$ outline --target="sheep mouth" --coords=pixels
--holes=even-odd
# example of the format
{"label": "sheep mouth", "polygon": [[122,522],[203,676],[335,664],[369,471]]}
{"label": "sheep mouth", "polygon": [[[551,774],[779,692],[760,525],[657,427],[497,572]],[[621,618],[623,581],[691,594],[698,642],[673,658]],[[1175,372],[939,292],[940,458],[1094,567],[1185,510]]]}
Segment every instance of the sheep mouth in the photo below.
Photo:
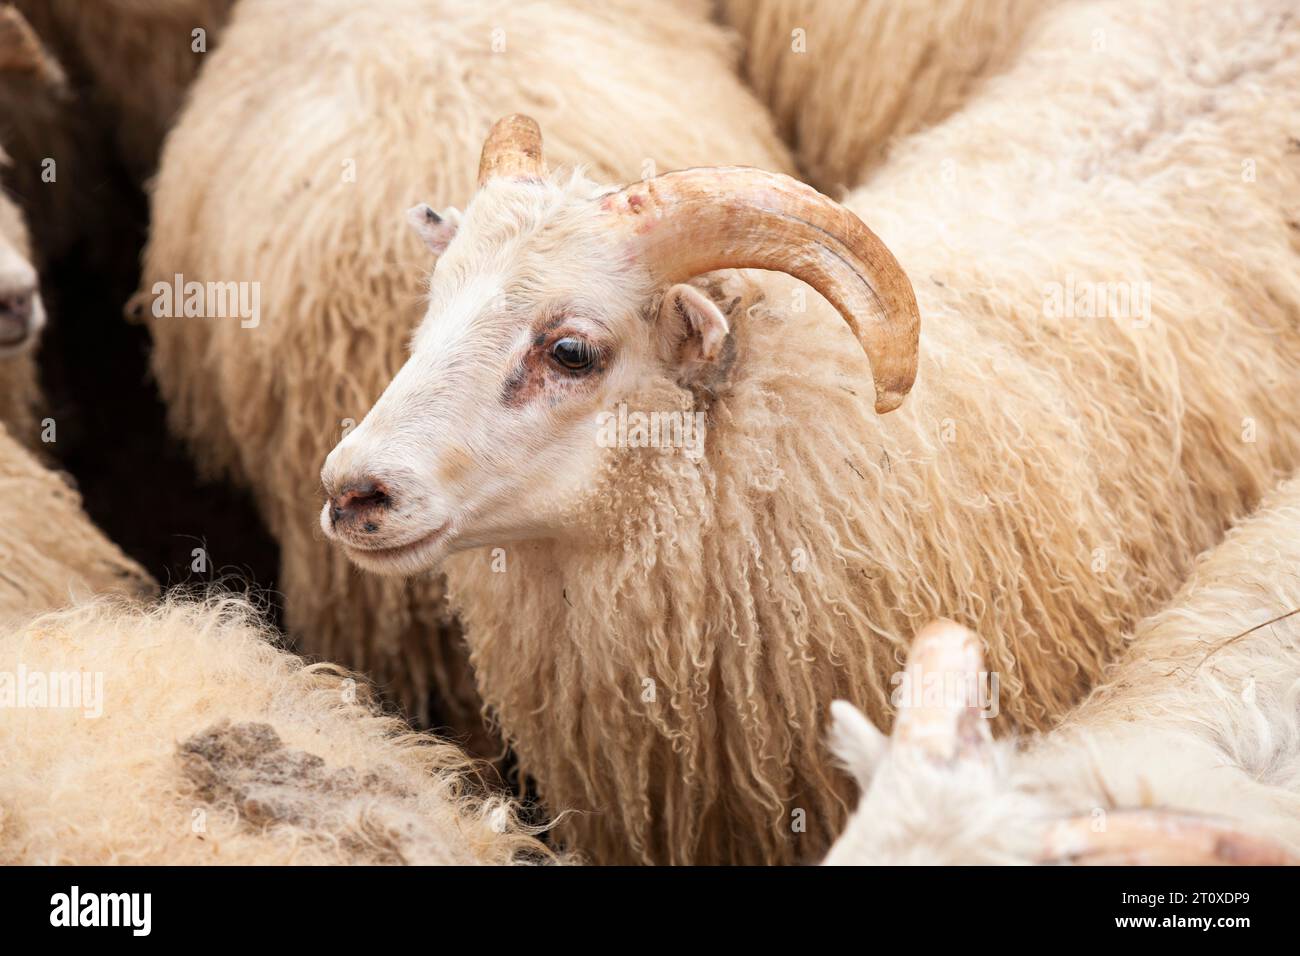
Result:
{"label": "sheep mouth", "polygon": [[371,565],[412,564],[411,559],[421,555],[449,538],[451,522],[449,521],[429,532],[406,543],[384,547],[364,546],[351,542],[344,542],[344,546],[352,559],[358,564]]}
{"label": "sheep mouth", "polygon": [[35,338],[26,320],[18,321],[0,317],[0,353],[16,353],[25,350]]}

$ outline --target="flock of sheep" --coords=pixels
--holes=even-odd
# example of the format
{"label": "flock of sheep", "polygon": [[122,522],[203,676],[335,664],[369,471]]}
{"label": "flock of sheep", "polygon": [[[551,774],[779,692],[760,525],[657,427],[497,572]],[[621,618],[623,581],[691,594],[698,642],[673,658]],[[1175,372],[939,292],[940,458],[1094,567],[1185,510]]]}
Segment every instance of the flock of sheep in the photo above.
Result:
{"label": "flock of sheep", "polygon": [[[821,0],[482,0],[103,0],[15,0],[0,7],[0,142],[10,157],[0,219],[0,862],[828,863],[1300,862],[1300,476],[1300,164],[1300,13],[1289,0]],[[138,288],[122,320],[145,323],[167,418],[206,475],[248,489],[280,549],[286,632],[306,664],[242,598],[161,594],[151,576],[93,525],[58,466],[33,362],[43,314],[35,267],[77,236],[90,143],[112,150],[149,191],[150,217]],[[593,420],[621,407],[703,419],[703,453],[593,440]],[[253,312],[191,316],[159,296],[180,279],[257,288]],[[479,762],[509,747],[541,807],[497,789]],[[413,730],[434,697],[475,752]],[[80,707],[50,707],[55,674],[81,679]]]}

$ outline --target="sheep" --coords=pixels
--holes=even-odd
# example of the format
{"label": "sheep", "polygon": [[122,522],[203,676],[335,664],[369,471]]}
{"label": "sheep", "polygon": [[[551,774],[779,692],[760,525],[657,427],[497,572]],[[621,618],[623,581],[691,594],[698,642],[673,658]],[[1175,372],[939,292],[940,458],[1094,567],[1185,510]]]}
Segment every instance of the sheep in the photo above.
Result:
{"label": "sheep", "polygon": [[985,78],[1005,68],[1014,58],[1032,24],[1050,4],[1044,0],[944,0],[926,3],[898,3],[888,0],[722,0],[721,14],[743,37],[745,75],[776,117],[783,136],[793,144],[799,164],[811,184],[829,194],[858,185],[883,156],[891,139],[943,119],[975,93]]}
{"label": "sheep", "polygon": [[1300,863],[1300,489],[1300,479],[1291,479],[1268,496],[1258,513],[1233,529],[1223,543],[1200,557],[1187,583],[1169,605],[1140,624],[1097,688],[1053,732],[1022,742],[993,742],[981,709],[991,704],[966,690],[983,686],[980,640],[961,626],[945,622],[921,631],[909,656],[907,678],[899,682],[900,710],[888,739],[847,701],[832,704],[834,746],[864,790],[859,805],[825,862],[829,864],[898,864],[1076,863],[1081,864]]}
{"label": "sheep", "polygon": [[[36,415],[40,398],[33,344],[38,338],[45,316],[35,269],[31,263],[30,243],[22,214],[12,202],[0,191],[0,425],[8,428],[30,445],[38,438]],[[0,149],[0,163],[4,163],[5,155]]]}
{"label": "sheep", "polygon": [[[0,430],[0,587],[0,864],[213,863],[498,863],[554,860],[509,801],[483,792],[465,755],[451,744],[413,733],[369,704],[365,686],[336,666],[304,663],[274,646],[278,639],[243,599],[215,594],[203,602],[173,596],[155,604],[153,580],[90,523],[72,489]],[[53,693],[76,694],[75,707],[54,706]]]}
{"label": "sheep", "polygon": [[[468,5],[440,0],[393,0],[382,14],[347,0],[241,2],[166,145],[152,197],[152,227],[142,271],[143,312],[155,342],[152,364],[176,432],[187,438],[208,474],[223,474],[251,489],[282,551],[278,588],[285,596],[287,626],[305,651],[365,671],[413,716],[469,732],[480,720],[459,634],[446,618],[439,580],[408,583],[361,576],[314,531],[320,461],[344,431],[362,417],[401,362],[407,337],[419,318],[424,248],[391,213],[426,195],[443,204],[463,203],[474,187],[474,152],[499,114],[523,102],[552,126],[555,154],[614,179],[718,159],[788,171],[794,167],[761,108],[741,83],[728,39],[699,2],[648,5],[630,0],[602,4],[557,0],[520,5],[497,0]],[[261,323],[245,329],[246,320],[156,317],[153,284],[171,285],[177,273],[196,280],[260,283]],[[442,706],[430,717],[430,693],[440,694]]]}
{"label": "sheep", "polygon": [[[441,251],[409,359],[365,418],[325,459],[322,528],[364,570],[409,575],[440,566],[469,645],[478,690],[545,801],[578,811],[558,832],[599,862],[784,862],[820,859],[846,819],[848,794],[818,736],[830,700],[844,696],[882,723],[889,711],[887,682],[918,626],[944,615],[985,633],[1004,690],[1003,725],[1041,730],[1069,711],[1120,649],[1122,633],[1176,590],[1193,560],[1299,459],[1300,253],[1290,221],[1300,189],[1293,135],[1300,75],[1300,28],[1284,3],[1107,4],[1059,8],[1014,68],[942,125],[919,135],[846,204],[878,228],[883,245],[848,211],[778,175],[731,169],[671,173],[611,192],[578,173],[545,174],[537,131],[520,118],[504,120],[485,148],[489,177],[459,220],[416,212],[427,242]],[[1150,280],[1150,295],[1085,318],[1089,282]],[[688,276],[730,266],[782,268],[810,281],[834,306],[784,276],[724,275],[681,286]],[[915,393],[897,412],[916,365],[916,305],[925,319]],[[1107,60],[1065,55],[1101,32]],[[677,427],[654,441],[650,417]]]}
{"label": "sheep", "polygon": [[151,595],[156,587],[150,576],[104,535],[83,512],[79,496],[61,475],[47,469],[0,425],[0,514],[0,621],[8,621],[100,594],[134,597]]}
{"label": "sheep", "polygon": [[93,4],[76,0],[13,0],[74,76],[77,85],[89,90],[88,103],[103,115],[127,169],[141,183],[155,170],[163,139],[206,53],[214,47],[236,0],[98,0]]}
{"label": "sheep", "polygon": [[[25,217],[16,204],[0,188],[0,423],[31,447],[38,439],[36,415],[40,400],[34,351],[46,318]],[[61,82],[58,68],[39,43],[26,21],[10,7],[0,7],[0,104],[6,119],[0,119],[1,132],[12,134],[6,121],[18,104],[14,100],[39,98],[39,92]],[[8,154],[0,147],[0,169],[12,165]]]}
{"label": "sheep", "polygon": [[331,665],[309,665],[273,646],[274,637],[241,598],[214,597],[198,602],[172,598],[153,606],[93,602],[47,613],[0,631],[0,821],[0,864],[209,864],[495,864],[545,862],[554,858],[518,818],[514,802],[482,792],[462,751],[377,712],[354,677]]}

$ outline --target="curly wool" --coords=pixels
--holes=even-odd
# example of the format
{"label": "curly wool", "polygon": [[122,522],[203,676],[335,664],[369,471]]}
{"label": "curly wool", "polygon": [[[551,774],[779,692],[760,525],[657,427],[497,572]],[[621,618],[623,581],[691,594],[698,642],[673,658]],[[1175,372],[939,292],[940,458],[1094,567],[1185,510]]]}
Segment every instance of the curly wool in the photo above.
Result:
{"label": "curly wool", "polygon": [[792,166],[762,110],[736,77],[733,53],[722,30],[706,21],[703,5],[567,2],[454,4],[443,0],[392,0],[382,14],[346,0],[322,0],[307,6],[285,0],[241,2],[167,145],[154,190],[151,238],[145,255],[142,290],[174,277],[261,282],[261,325],[243,330],[235,319],[151,319],[155,368],[175,431],[190,440],[203,465],[251,487],[281,548],[287,624],[307,651],[366,670],[413,714],[425,715],[429,692],[436,687],[462,728],[479,722],[459,635],[446,619],[440,578],[406,582],[361,575],[321,538],[316,519],[320,464],[348,427],[360,420],[402,362],[408,337],[420,318],[428,253],[403,220],[402,211],[419,200],[462,205],[473,192],[479,148],[491,123],[508,112],[526,109],[548,129],[547,153],[558,162],[585,163],[609,179],[638,179],[647,172],[716,161],[787,170]]}
{"label": "curly wool", "polygon": [[884,156],[892,140],[944,119],[977,93],[983,81],[1011,64],[1032,24],[1055,0],[929,0],[923,3],[899,3],[892,0],[722,0],[721,17],[735,27],[743,39],[745,76],[777,119],[782,136],[793,145],[799,165],[811,183],[830,195],[857,185]]}
{"label": "curly wool", "polygon": [[[710,402],[686,393],[628,395],[629,408],[707,410],[707,453],[699,465],[652,449],[629,451],[589,500],[589,550],[542,541],[510,548],[509,573],[493,573],[488,550],[460,554],[446,563],[450,600],[464,623],[480,691],[548,803],[576,810],[561,832],[600,862],[769,863],[819,859],[845,821],[849,795],[820,739],[828,704],[843,695],[886,724],[889,682],[920,625],[949,615],[985,635],[1005,693],[1004,721],[1043,730],[1066,713],[1120,650],[1123,634],[1176,590],[1194,559],[1299,460],[1300,251],[1291,222],[1300,193],[1300,160],[1292,144],[1300,83],[1300,27],[1284,2],[1204,2],[1194,7],[1112,3],[1059,8],[1038,33],[1038,45],[964,111],[916,139],[848,203],[876,229],[914,280],[923,318],[918,384],[899,412],[875,416],[867,366],[841,319],[791,279],[735,277],[714,297],[732,305],[736,357],[730,383]],[[1151,281],[1152,316],[1050,317],[1044,292],[1074,273],[1084,282]],[[1061,54],[1099,30],[1112,39],[1107,68]],[[939,177],[954,158],[958,185],[945,190]],[[1242,179],[1240,156],[1255,158],[1258,178]]]}
{"label": "curly wool", "polygon": [[849,767],[868,789],[827,862],[853,864],[959,864],[1034,863],[1044,849],[1046,828],[1062,817],[1081,815],[1100,821],[1117,808],[1148,807],[1211,815],[1300,855],[1300,612],[1300,518],[1300,479],[1292,479],[1268,496],[1256,514],[1233,529],[1222,544],[1199,558],[1186,584],[1166,608],[1140,624],[1126,642],[1125,654],[1107,670],[1099,686],[1054,732],[1025,741],[998,745],[991,766],[961,764],[949,769],[851,758]]}
{"label": "curly wool", "polygon": [[18,864],[496,864],[546,861],[552,856],[517,819],[515,805],[476,786],[472,765],[457,747],[420,734],[374,710],[352,676],[327,664],[310,666],[272,646],[273,637],[246,603],[233,598],[213,598],[199,604],[175,599],[149,609],[96,603],[47,614],[0,632],[0,674],[102,674],[102,716],[86,716],[88,708],[13,707],[0,722],[0,864]]}
{"label": "curly wool", "polygon": [[44,467],[0,426],[0,552],[0,621],[15,619],[98,594],[147,595],[157,590],[150,576],[97,529],[84,514],[79,495],[62,476]]}

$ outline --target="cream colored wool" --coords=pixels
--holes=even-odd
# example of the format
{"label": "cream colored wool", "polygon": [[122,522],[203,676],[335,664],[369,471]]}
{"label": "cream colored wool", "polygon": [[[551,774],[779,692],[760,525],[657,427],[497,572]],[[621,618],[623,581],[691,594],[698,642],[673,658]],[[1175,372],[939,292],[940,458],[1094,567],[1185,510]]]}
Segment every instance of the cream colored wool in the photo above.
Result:
{"label": "cream colored wool", "polygon": [[788,171],[792,165],[764,112],[736,77],[733,53],[722,30],[707,21],[703,6],[561,0],[525,4],[392,0],[382,11],[345,0],[241,2],[168,142],[153,196],[152,230],[143,270],[144,307],[153,282],[186,279],[261,282],[261,324],[243,330],[237,319],[151,318],[155,369],[176,431],[190,440],[206,469],[226,473],[253,490],[282,550],[281,578],[288,625],[307,651],[366,670],[414,712],[422,713],[431,688],[456,696],[468,728],[479,707],[465,681],[464,651],[445,619],[440,581],[401,582],[362,576],[322,540],[315,519],[321,460],[351,425],[359,421],[400,364],[410,332],[419,320],[428,254],[402,216],[415,201],[461,205],[472,195],[479,147],[491,123],[507,111],[526,109],[548,127],[548,152],[559,161],[588,164],[599,176],[617,180],[689,165],[728,161]]}
{"label": "cream colored wool", "polygon": [[[1034,48],[961,113],[915,139],[848,203],[876,229],[914,280],[923,315],[920,378],[901,411],[875,416],[867,365],[841,320],[813,295],[802,313],[792,279],[734,280],[714,297],[730,302],[736,354],[730,382],[708,404],[675,387],[603,396],[641,409],[706,408],[710,417],[705,457],[698,464],[647,449],[610,453],[609,471],[566,523],[590,530],[589,548],[573,535],[509,547],[509,573],[493,573],[491,548],[455,555],[445,563],[452,604],[465,626],[479,690],[547,802],[577,811],[561,832],[600,862],[787,862],[819,859],[844,823],[849,795],[819,739],[829,701],[845,695],[882,723],[888,716],[888,685],[917,627],[946,614],[989,637],[991,665],[1003,675],[1005,719],[1021,727],[1043,729],[1070,710],[1120,648],[1121,635],[1175,592],[1191,562],[1300,458],[1300,248],[1294,222],[1300,187],[1295,121],[1300,114],[1300,24],[1285,1],[1171,3],[1062,6],[1047,17]],[[1052,318],[1044,302],[1073,276],[1079,283],[1150,282],[1152,315]],[[592,188],[576,182],[575,204]],[[1091,52],[1099,30],[1107,51]]]}
{"label": "cream colored wool", "polygon": [[721,16],[738,30],[743,40],[745,75],[774,115],[809,181],[832,195],[861,182],[866,172],[880,161],[892,140],[943,119],[978,91],[982,81],[1010,64],[1033,22],[1056,0],[926,0],[922,3],[893,0],[721,0]]}
{"label": "cream colored wool", "polygon": [[184,100],[185,93],[208,53],[196,51],[194,31],[202,30],[205,50],[212,51],[236,0],[12,0],[51,46],[78,83],[88,88],[90,102],[103,113],[129,170],[142,181],[155,170],[163,138]]}
{"label": "cream colored wool", "polygon": [[4,519],[0,521],[0,622],[59,607],[95,594],[146,595],[156,589],[148,574],[104,536],[84,514],[78,494],[62,476],[45,468],[0,426],[0,500]]}
{"label": "cream colored wool", "polygon": [[464,752],[374,711],[353,678],[331,665],[308,665],[272,646],[273,637],[244,602],[229,597],[196,604],[173,600],[148,609],[96,603],[51,613],[0,631],[0,673],[102,675],[101,704],[68,708],[27,706],[7,709],[0,725],[0,864],[496,864],[543,861],[550,853],[517,821],[512,803],[477,791]]}
{"label": "cream colored wool", "polygon": [[990,748],[990,762],[966,760],[946,768],[898,762],[895,750],[869,757],[879,746],[877,733],[854,722],[836,726],[838,743],[850,768],[867,790],[826,862],[841,864],[974,864],[1035,862],[1052,843],[1048,831],[1055,821],[1079,814],[1103,828],[1117,809],[1146,808],[1212,815],[1300,855],[1300,613],[1267,623],[1300,608],[1300,480],[1292,480],[1267,497],[1259,512],[1232,530],[1223,544],[1201,556],[1188,582],[1166,608],[1140,624],[1127,642],[1123,657],[1108,669],[1100,686],[1050,734]]}

